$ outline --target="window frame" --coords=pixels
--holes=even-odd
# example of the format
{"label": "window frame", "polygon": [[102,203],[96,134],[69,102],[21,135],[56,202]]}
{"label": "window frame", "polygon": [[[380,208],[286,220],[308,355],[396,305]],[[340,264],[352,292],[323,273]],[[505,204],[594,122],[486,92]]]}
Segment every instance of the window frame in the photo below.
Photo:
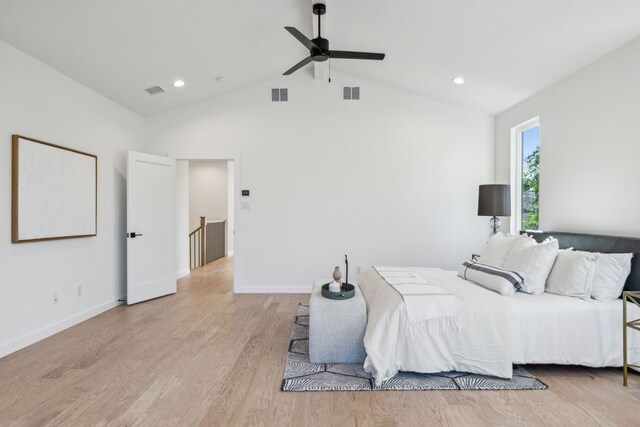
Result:
{"label": "window frame", "polygon": [[541,145],[542,135],[542,129],[540,125],[540,117],[536,116],[516,126],[511,129],[511,161],[510,165],[511,171],[511,201],[512,221],[510,221],[510,234],[518,234],[522,224],[522,177],[523,133],[536,127],[540,128],[540,138],[539,145]]}

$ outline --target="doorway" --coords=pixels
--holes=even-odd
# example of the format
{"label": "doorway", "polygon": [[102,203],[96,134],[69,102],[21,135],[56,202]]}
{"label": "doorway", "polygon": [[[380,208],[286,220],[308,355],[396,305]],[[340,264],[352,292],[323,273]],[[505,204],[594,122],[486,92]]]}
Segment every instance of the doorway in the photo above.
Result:
{"label": "doorway", "polygon": [[233,261],[235,250],[235,162],[231,159],[181,159],[176,161],[177,253],[178,277],[186,276],[192,271],[199,268],[206,268],[207,264],[226,257]]}

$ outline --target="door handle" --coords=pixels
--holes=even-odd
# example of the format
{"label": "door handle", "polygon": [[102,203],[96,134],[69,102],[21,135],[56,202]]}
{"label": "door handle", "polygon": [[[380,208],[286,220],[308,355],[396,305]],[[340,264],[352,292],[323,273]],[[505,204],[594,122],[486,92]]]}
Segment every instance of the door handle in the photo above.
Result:
{"label": "door handle", "polygon": [[142,236],[144,235],[139,233],[133,232],[127,234],[127,237],[134,238],[139,237],[137,236]]}

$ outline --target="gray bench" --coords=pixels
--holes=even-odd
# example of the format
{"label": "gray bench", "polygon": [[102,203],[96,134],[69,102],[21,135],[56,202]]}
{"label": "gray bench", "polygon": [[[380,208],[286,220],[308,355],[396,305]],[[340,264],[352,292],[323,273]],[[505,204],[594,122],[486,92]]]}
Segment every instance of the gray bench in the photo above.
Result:
{"label": "gray bench", "polygon": [[356,294],[353,298],[346,300],[331,300],[323,297],[321,293],[321,286],[328,281],[320,279],[315,281],[310,299],[309,338],[309,354],[311,363],[363,363],[366,356],[363,340],[367,321],[366,304],[356,283]]}

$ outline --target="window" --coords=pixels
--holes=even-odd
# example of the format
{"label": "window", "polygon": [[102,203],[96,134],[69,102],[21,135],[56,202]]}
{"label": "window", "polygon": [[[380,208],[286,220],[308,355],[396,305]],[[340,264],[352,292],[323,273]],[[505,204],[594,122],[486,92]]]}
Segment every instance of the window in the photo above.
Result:
{"label": "window", "polygon": [[511,175],[512,197],[512,212],[514,212],[514,219],[511,223],[511,232],[516,233],[520,230],[539,230],[539,170],[540,148],[540,129],[539,118],[537,117],[512,128],[512,171]]}

